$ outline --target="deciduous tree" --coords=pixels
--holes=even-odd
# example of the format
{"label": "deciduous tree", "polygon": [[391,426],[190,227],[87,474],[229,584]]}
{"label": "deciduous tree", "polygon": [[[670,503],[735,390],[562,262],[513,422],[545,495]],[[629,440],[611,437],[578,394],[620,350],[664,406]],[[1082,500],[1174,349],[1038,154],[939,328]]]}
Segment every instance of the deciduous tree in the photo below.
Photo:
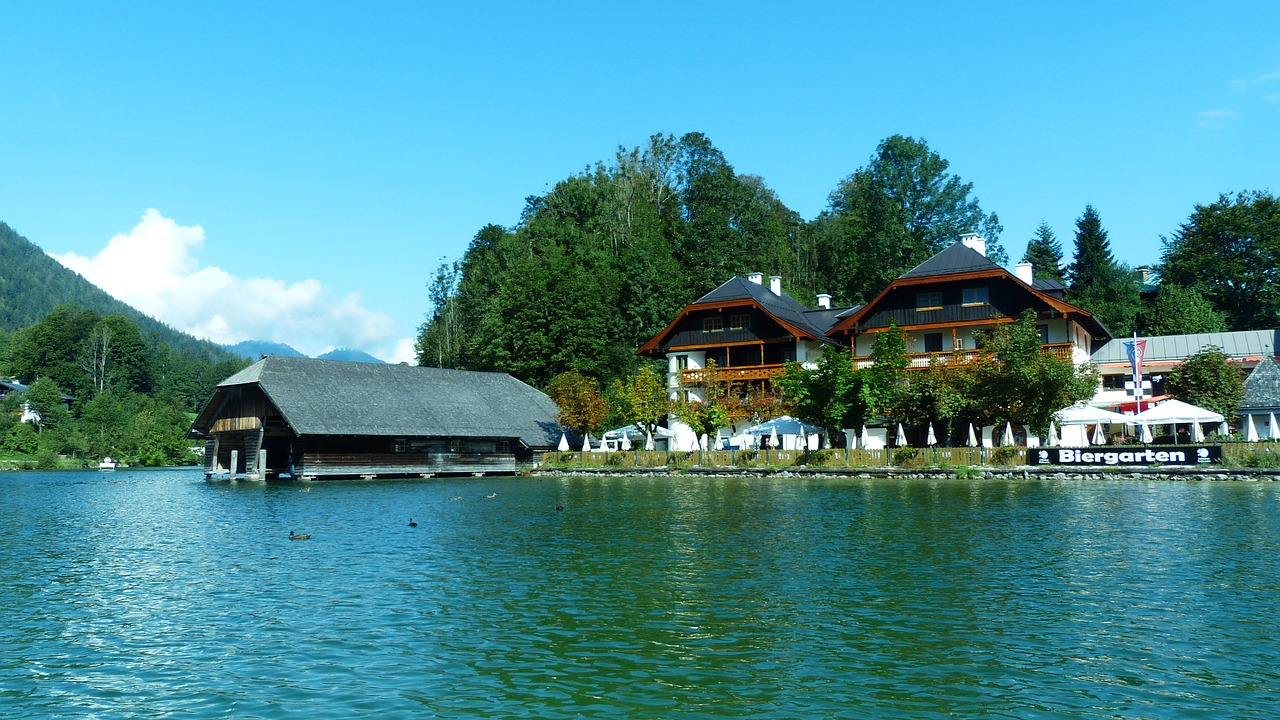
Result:
{"label": "deciduous tree", "polygon": [[547,386],[546,392],[559,409],[557,421],[563,425],[577,430],[582,434],[597,433],[601,430],[609,409],[600,390],[598,381],[575,370],[569,370],[555,377]]}
{"label": "deciduous tree", "polygon": [[1223,194],[1214,203],[1196,206],[1191,216],[1170,238],[1164,239],[1160,274],[1163,280],[1187,287],[1196,286],[1216,309],[1226,314],[1228,327],[1232,330],[1262,329],[1280,326],[1280,200],[1269,194],[1255,191],[1239,193],[1233,197]]}
{"label": "deciduous tree", "polygon": [[1170,393],[1191,404],[1211,410],[1229,418],[1236,415],[1244,395],[1243,377],[1240,369],[1228,363],[1226,354],[1219,347],[1210,345],[1204,348],[1168,373],[1167,384]]}

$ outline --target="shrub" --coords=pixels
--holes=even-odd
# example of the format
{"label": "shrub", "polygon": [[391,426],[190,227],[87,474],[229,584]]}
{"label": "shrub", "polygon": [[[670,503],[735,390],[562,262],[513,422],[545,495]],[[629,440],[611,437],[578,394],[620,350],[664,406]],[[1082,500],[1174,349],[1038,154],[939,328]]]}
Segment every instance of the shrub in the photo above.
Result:
{"label": "shrub", "polygon": [[737,453],[735,459],[735,465],[742,466],[749,466],[754,465],[758,455],[758,450],[742,450]]}
{"label": "shrub", "polygon": [[1006,466],[1013,465],[1019,460],[1020,454],[1019,448],[1008,446],[1002,446],[995,449],[990,458],[991,464]]}
{"label": "shrub", "polygon": [[924,461],[923,457],[917,448],[907,447],[899,447],[892,450],[892,464],[899,467],[913,467],[920,466]]}
{"label": "shrub", "polygon": [[795,461],[795,465],[825,466],[831,463],[834,457],[834,451],[829,449],[819,449],[800,454]]}

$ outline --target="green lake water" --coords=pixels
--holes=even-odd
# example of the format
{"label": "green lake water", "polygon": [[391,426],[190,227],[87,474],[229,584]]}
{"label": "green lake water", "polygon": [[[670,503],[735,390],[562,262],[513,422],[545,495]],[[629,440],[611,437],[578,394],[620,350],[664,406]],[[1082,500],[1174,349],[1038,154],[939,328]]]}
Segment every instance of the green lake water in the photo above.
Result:
{"label": "green lake water", "polygon": [[[1280,714],[1280,484],[1141,481],[547,477],[293,484],[209,483],[190,470],[0,474],[0,717],[9,718],[720,718],[1273,718]],[[313,535],[307,542],[288,541],[289,530]]]}

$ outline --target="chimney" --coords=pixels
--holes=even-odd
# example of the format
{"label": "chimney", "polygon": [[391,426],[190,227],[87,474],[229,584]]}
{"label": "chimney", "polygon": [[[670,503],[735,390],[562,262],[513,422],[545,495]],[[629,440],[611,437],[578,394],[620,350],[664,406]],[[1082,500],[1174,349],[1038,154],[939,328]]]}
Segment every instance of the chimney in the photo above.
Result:
{"label": "chimney", "polygon": [[986,258],[986,241],[979,233],[964,233],[960,237],[960,242],[974,250]]}
{"label": "chimney", "polygon": [[763,274],[758,272],[748,273],[747,277],[748,281],[761,286],[763,279]]}
{"label": "chimney", "polygon": [[820,309],[830,309],[831,305],[831,295],[823,293],[817,294],[817,304]]}
{"label": "chimney", "polygon": [[1150,282],[1152,273],[1152,268],[1149,266],[1143,265],[1145,266],[1139,266],[1136,270],[1139,275],[1141,281],[1144,283]]}
{"label": "chimney", "polygon": [[1015,274],[1018,279],[1028,285],[1032,285],[1034,281],[1033,268],[1033,264],[1028,262],[1022,262],[1015,265]]}
{"label": "chimney", "polygon": [[781,294],[781,276],[774,275],[776,276],[770,276],[770,289],[773,294],[780,296]]}

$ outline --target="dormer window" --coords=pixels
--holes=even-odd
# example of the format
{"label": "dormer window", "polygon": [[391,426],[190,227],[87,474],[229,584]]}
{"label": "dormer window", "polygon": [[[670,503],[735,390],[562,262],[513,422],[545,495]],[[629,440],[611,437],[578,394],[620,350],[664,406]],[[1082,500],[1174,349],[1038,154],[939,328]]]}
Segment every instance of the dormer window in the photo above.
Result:
{"label": "dormer window", "polygon": [[703,319],[703,332],[711,333],[723,331],[723,318],[716,316],[718,317],[708,317]]}
{"label": "dormer window", "polygon": [[940,291],[935,291],[931,292],[925,292],[917,293],[916,302],[916,311],[939,310],[942,308],[942,295]]}
{"label": "dormer window", "polygon": [[962,291],[962,305],[969,306],[985,305],[989,304],[988,297],[988,287],[978,287],[964,288]]}

